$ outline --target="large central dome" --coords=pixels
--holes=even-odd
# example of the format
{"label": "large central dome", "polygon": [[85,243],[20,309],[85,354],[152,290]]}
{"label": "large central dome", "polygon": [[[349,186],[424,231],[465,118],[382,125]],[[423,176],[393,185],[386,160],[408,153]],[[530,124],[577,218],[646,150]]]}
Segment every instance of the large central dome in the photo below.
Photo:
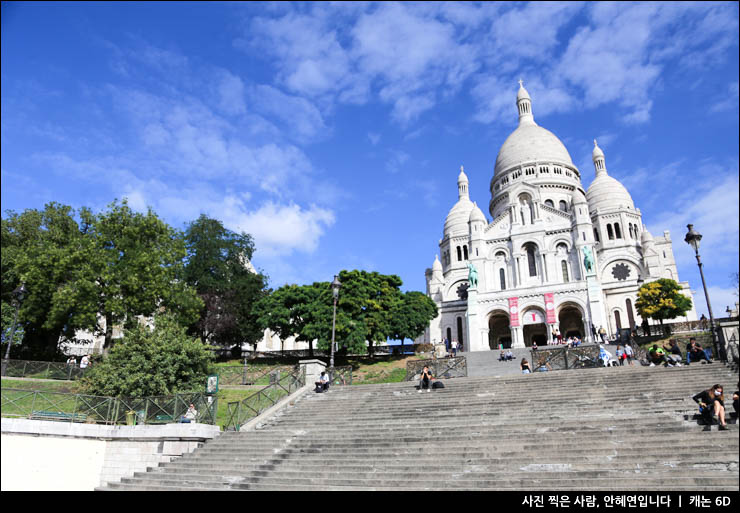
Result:
{"label": "large central dome", "polygon": [[513,166],[523,162],[537,161],[542,162],[556,162],[564,164],[573,165],[570,155],[561,141],[548,130],[533,123],[531,124],[521,124],[504,142],[498,154],[495,165],[494,175],[506,170]]}
{"label": "large central dome", "polygon": [[520,87],[517,97],[517,105],[519,113],[519,126],[506,140],[499,151],[496,161],[494,175],[499,174],[520,163],[536,161],[541,162],[550,162],[573,166],[571,158],[563,143],[550,131],[537,125],[534,120],[531,108],[531,100],[528,93],[520,80]]}

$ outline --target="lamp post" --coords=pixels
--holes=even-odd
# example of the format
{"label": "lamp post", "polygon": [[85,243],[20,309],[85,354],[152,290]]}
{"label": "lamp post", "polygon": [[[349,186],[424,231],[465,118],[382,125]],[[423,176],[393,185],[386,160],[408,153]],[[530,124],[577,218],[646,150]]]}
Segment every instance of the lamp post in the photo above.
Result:
{"label": "lamp post", "polygon": [[719,342],[716,331],[714,318],[706,284],[703,272],[703,265],[700,258],[699,251],[700,242],[702,238],[702,235],[693,229],[693,224],[687,224],[688,231],[685,237],[685,242],[691,246],[695,251],[704,291],[710,318],[710,323],[715,354],[719,356],[722,361],[726,361],[726,356],[723,345]]}
{"label": "lamp post", "polygon": [[330,363],[330,367],[333,372],[334,364],[335,342],[335,334],[336,312],[337,303],[340,287],[341,289],[341,281],[340,283],[336,274],[334,279],[331,283],[331,287],[333,296],[333,314],[332,331],[331,354]]}
{"label": "lamp post", "polygon": [[8,343],[2,365],[2,371],[1,373],[4,377],[6,373],[10,350],[14,337],[16,328],[18,315],[21,304],[25,298],[27,291],[24,283],[20,283],[22,284],[14,290],[12,294],[13,298],[13,302],[15,305],[16,309],[12,326],[10,332]]}

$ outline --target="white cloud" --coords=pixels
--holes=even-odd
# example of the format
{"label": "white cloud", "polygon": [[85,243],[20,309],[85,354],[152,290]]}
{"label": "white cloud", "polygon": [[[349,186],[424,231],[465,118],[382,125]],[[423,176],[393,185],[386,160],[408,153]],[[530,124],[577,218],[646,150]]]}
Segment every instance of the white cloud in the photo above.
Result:
{"label": "white cloud", "polygon": [[281,121],[287,131],[300,141],[307,142],[329,136],[329,131],[324,122],[322,115],[314,104],[304,98],[288,95],[269,85],[260,85],[254,87],[250,95],[252,99],[254,109],[265,115],[274,117]]}
{"label": "white cloud", "polygon": [[220,108],[228,114],[236,115],[246,113],[246,105],[244,99],[245,89],[242,80],[238,77],[224,70],[221,74],[218,84],[219,104]]}

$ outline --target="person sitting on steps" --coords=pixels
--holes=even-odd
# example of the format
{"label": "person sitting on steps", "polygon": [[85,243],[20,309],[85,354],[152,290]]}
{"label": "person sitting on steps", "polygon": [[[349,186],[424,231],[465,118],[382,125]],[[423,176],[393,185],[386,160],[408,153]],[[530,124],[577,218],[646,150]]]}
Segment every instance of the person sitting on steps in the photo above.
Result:
{"label": "person sitting on steps", "polygon": [[327,391],[329,388],[329,379],[328,375],[326,371],[322,371],[318,381],[315,383],[316,387],[315,392],[320,393]]}
{"label": "person sitting on steps", "polygon": [[667,357],[672,360],[675,365],[680,366],[683,359],[680,349],[679,345],[675,339],[669,339],[668,345],[664,345],[663,349],[669,352],[671,354]]}
{"label": "person sitting on steps", "polygon": [[664,350],[655,343],[650,349],[648,353],[649,359],[651,363],[650,366],[654,366],[658,365],[663,364],[667,367],[674,367],[673,361],[668,358]]}
{"label": "person sitting on steps", "polygon": [[505,350],[501,349],[499,359],[498,357],[498,361],[506,361],[506,354]]}
{"label": "person sitting on steps", "polygon": [[728,430],[725,419],[725,411],[723,399],[723,388],[721,384],[716,384],[711,388],[703,391],[693,396],[693,400],[699,405],[701,415],[710,427],[714,420],[719,420],[719,430]]}
{"label": "person sitting on steps", "polygon": [[433,377],[428,367],[429,366],[424,366],[420,379],[421,381],[418,393],[421,393],[424,388],[427,392],[431,392],[432,384]]}
{"label": "person sitting on steps", "polygon": [[703,349],[701,345],[697,343],[695,338],[691,337],[686,349],[687,350],[686,363],[688,365],[692,362],[703,360],[707,363],[712,363],[712,361],[708,358],[706,353]]}

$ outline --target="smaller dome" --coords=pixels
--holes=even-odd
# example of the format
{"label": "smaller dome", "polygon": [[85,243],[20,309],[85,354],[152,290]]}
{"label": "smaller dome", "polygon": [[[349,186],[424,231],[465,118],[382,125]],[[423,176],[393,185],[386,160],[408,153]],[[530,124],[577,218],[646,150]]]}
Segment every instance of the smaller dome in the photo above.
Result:
{"label": "smaller dome", "polygon": [[433,264],[432,269],[434,272],[439,271],[441,272],[443,269],[440,260],[438,259],[438,255],[435,255],[435,260]]}
{"label": "smaller dome", "polygon": [[624,208],[634,210],[635,208],[631,196],[625,187],[616,179],[604,172],[598,174],[587,190],[586,197],[589,207],[592,211],[599,209],[604,210]]}
{"label": "smaller dome", "polygon": [[520,87],[520,88],[517,95],[517,101],[524,99],[532,100],[531,99],[528,92],[525,88],[524,88],[522,79],[519,81]]}
{"label": "smaller dome", "polygon": [[462,165],[460,168],[460,172],[458,176],[458,184],[463,183],[469,183],[468,176],[464,173],[464,169]]}
{"label": "smaller dome", "polygon": [[482,211],[477,205],[474,201],[474,208],[470,211],[469,222],[487,222],[486,218]]}
{"label": "smaller dome", "polygon": [[467,234],[468,232],[468,224],[471,211],[476,206],[466,197],[461,197],[449,212],[446,218],[444,226],[444,235]]}
{"label": "smaller dome", "polygon": [[580,205],[587,204],[587,200],[585,195],[584,194],[580,189],[576,189],[576,190],[573,197],[573,204],[576,205]]}
{"label": "smaller dome", "polygon": [[652,236],[648,230],[644,229],[641,236],[641,243],[644,245],[648,243],[652,243],[654,241]]}
{"label": "smaller dome", "polygon": [[598,158],[604,158],[605,156],[603,152],[599,146],[598,145],[596,140],[594,138],[594,148],[592,153],[592,157],[595,161]]}

